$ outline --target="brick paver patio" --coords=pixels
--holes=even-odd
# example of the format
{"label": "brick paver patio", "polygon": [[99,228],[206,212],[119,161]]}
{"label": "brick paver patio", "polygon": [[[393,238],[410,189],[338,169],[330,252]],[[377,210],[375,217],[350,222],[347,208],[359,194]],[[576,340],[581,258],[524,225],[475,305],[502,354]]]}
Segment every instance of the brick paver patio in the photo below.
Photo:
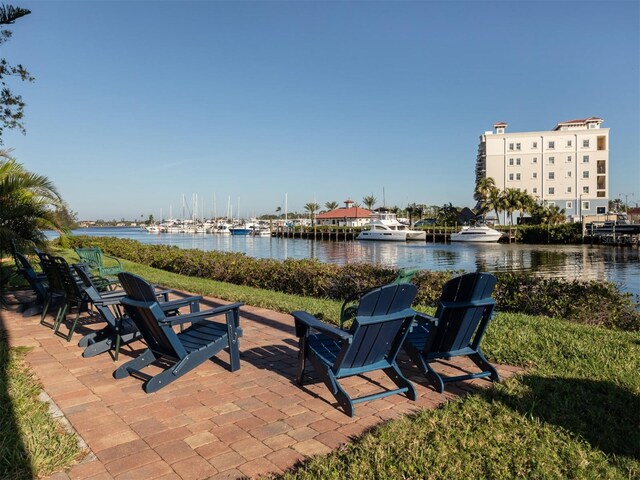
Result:
{"label": "brick paver patio", "polygon": [[[309,383],[301,388],[294,383],[298,349],[291,316],[264,309],[246,306],[241,309],[241,323],[244,333],[241,343],[241,369],[232,373],[227,368],[228,355],[223,353],[154,394],[145,394],[138,379],[131,377],[115,381],[112,372],[144,347],[142,342],[122,348],[118,363],[108,354],[85,359],[77,343],[81,334],[101,326],[86,320],[70,343],[53,335],[52,330],[38,324],[39,317],[25,318],[13,312],[0,310],[1,320],[8,333],[10,345],[34,347],[27,357],[27,362],[41,381],[45,390],[87,445],[87,457],[68,471],[51,476],[55,479],[224,479],[252,477],[281,472],[312,456],[325,454],[360,435],[377,424],[421,408],[433,408],[480,385],[489,385],[485,380],[449,385],[445,394],[436,393],[419,373],[401,357],[402,368],[417,387],[418,399],[415,403],[400,394],[357,405],[355,417],[350,418],[337,408],[333,398],[309,367]],[[344,383],[356,395],[378,388],[370,382],[355,376]],[[457,360],[444,368],[459,371],[470,364]],[[502,377],[511,376],[516,368],[499,366]],[[384,385],[391,385],[384,375],[371,375],[372,379]],[[226,303],[207,297],[202,308]]]}

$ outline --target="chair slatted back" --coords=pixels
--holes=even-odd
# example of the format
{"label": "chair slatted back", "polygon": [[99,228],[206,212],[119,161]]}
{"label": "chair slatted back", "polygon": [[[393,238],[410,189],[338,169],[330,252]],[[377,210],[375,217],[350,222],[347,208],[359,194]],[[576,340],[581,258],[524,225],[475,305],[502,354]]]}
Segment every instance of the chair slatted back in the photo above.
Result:
{"label": "chair slatted back", "polygon": [[165,320],[165,315],[158,303],[154,287],[139,276],[127,272],[123,272],[117,275],[120,282],[127,295],[121,302],[129,316],[133,321],[144,338],[149,348],[156,353],[172,358],[180,359],[186,357],[186,352],[184,348],[170,326],[160,325],[161,321]]}
{"label": "chair slatted back", "polygon": [[409,284],[391,284],[373,289],[361,298],[356,317],[351,327],[350,332],[352,336],[350,343],[343,346],[334,366],[334,371],[344,368],[353,369],[363,368],[385,360],[394,361],[416,312],[410,308],[417,292],[416,286]]}
{"label": "chair slatted back", "polygon": [[79,302],[83,300],[83,292],[77,281],[73,271],[67,261],[63,257],[53,256],[51,259],[63,284],[66,295],[68,299]]}
{"label": "chair slatted back", "polygon": [[60,276],[57,268],[55,265],[52,255],[42,252],[36,252],[40,260],[41,267],[47,278],[48,283],[48,287],[51,292],[61,293],[66,294],[66,291],[63,280]]}
{"label": "chair slatted back", "polygon": [[[438,321],[438,327],[427,343],[425,351],[433,352],[438,351],[443,352],[459,350],[470,345],[477,348],[495,307],[495,301],[491,296],[497,282],[496,276],[486,273],[475,272],[463,275],[451,280],[444,285],[436,314]],[[472,342],[473,333],[477,334]]]}
{"label": "chair slatted back", "polygon": [[29,260],[22,254],[16,250],[14,253],[14,257],[20,272],[34,291],[38,300],[43,303],[46,300],[47,292],[46,288],[38,277]]}
{"label": "chair slatted back", "polygon": [[108,306],[104,305],[101,295],[94,286],[90,276],[83,265],[77,264],[73,266],[75,272],[82,283],[85,293],[90,301],[98,311],[106,322],[115,328],[117,321],[116,315],[111,310]]}
{"label": "chair slatted back", "polygon": [[88,264],[92,268],[97,269],[102,266],[102,252],[100,248],[96,247],[87,247],[83,248],[76,248],[75,251],[78,255],[80,259]]}

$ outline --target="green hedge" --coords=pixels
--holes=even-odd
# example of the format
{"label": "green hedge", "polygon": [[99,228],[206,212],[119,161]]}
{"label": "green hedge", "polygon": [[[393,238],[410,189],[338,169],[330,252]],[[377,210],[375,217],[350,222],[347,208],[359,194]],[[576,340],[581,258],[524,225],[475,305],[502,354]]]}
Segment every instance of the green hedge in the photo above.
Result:
{"label": "green hedge", "polygon": [[[288,260],[258,259],[237,253],[183,249],[173,246],[142,244],[136,241],[109,237],[80,237],[70,237],[69,242],[72,248],[83,246],[98,246],[111,255],[174,273],[310,297],[340,300],[365,289],[393,281],[399,269],[378,265],[355,263],[342,266],[310,260]],[[495,296],[498,310],[562,318],[576,322],[630,330],[640,330],[640,313],[636,309],[631,295],[620,292],[612,283],[592,281],[549,279],[523,274],[499,273]],[[455,273],[422,270],[413,279],[418,288],[417,304],[435,306],[443,285]]]}

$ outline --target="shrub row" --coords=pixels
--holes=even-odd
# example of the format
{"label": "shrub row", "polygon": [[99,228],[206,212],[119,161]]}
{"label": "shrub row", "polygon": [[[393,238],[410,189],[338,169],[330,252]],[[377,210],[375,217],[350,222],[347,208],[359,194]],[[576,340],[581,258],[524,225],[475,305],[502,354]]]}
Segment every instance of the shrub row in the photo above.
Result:
{"label": "shrub row", "polygon": [[[362,290],[393,281],[399,272],[396,268],[354,262],[343,266],[310,260],[289,259],[282,261],[249,257],[244,254],[214,251],[186,250],[173,246],[142,244],[136,241],[109,237],[94,237],[81,236],[69,238],[69,247],[98,246],[111,255],[170,272],[303,296],[341,300]],[[631,295],[620,292],[612,283],[593,281],[551,279],[521,274],[499,273],[495,296],[499,310],[562,318],[577,322],[629,330],[640,330],[640,313],[636,309]],[[415,275],[413,281],[418,287],[417,304],[435,306],[444,283],[452,277],[453,273],[422,270]]]}

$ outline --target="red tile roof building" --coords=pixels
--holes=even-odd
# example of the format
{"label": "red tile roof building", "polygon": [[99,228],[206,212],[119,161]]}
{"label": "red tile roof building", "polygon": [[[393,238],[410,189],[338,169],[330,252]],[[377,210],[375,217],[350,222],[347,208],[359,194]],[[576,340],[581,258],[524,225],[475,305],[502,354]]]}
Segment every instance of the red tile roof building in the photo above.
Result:
{"label": "red tile roof building", "polygon": [[345,203],[345,207],[342,207],[326,212],[317,215],[316,219],[317,225],[332,226],[346,226],[353,227],[362,226],[368,224],[372,212],[365,208],[354,206],[354,201],[348,200],[343,203]]}

